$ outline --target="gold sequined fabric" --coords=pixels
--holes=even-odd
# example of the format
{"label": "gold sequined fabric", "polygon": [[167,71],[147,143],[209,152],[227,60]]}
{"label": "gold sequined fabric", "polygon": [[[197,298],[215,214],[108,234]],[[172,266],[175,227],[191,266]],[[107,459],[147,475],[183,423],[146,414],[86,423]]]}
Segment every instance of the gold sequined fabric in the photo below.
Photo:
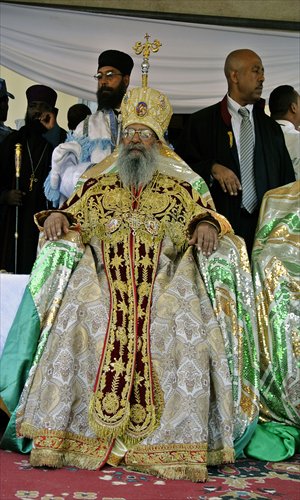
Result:
{"label": "gold sequined fabric", "polygon": [[300,185],[300,180],[270,191],[265,195],[261,207],[257,232],[252,256],[253,268],[253,276],[257,309],[260,346],[261,386],[261,417],[263,421],[271,420],[292,425],[300,426],[300,413],[299,398],[300,376],[299,364],[300,350],[300,212],[299,194]]}
{"label": "gold sequined fabric", "polygon": [[232,381],[233,399],[234,410],[233,414],[234,426],[234,437],[236,444],[247,430],[249,426],[257,421],[259,412],[259,386],[260,382],[258,333],[252,277],[246,247],[243,239],[233,234],[227,234],[220,240],[218,250],[206,259],[201,253],[197,253],[198,266],[202,277],[204,281],[222,332]]}
{"label": "gold sequined fabric", "polygon": [[[73,465],[94,469],[111,460],[114,464],[116,453],[113,447],[116,436],[123,444],[123,455],[127,465],[156,471],[164,477],[183,477],[201,481],[206,478],[206,465],[210,460],[218,462],[233,460],[233,427],[232,385],[223,336],[195,260],[193,248],[187,246],[186,233],[190,220],[207,212],[198,195],[189,184],[160,174],[156,175],[150,192],[145,189],[141,194],[137,210],[132,210],[132,193],[122,190],[117,175],[113,174],[100,179],[88,181],[73,198],[66,209],[80,224],[82,238],[85,245],[84,253],[70,275],[65,276],[65,287],[46,339],[32,368],[18,408],[17,426],[20,434],[34,438],[33,465]],[[62,252],[73,246],[60,241],[44,244],[37,262],[46,257],[49,247],[63,245]],[[55,270],[49,258],[47,281],[49,286],[54,278]],[[163,463],[157,464],[158,454],[153,454],[153,449],[160,450]],[[223,232],[230,231],[230,226],[221,222]],[[211,217],[219,218],[213,211]]]}

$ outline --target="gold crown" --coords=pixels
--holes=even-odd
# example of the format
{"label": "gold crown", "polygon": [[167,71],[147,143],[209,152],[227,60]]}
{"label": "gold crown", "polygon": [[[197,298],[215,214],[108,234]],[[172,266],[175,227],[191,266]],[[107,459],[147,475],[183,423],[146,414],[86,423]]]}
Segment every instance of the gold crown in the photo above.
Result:
{"label": "gold crown", "polygon": [[121,104],[122,122],[124,128],[132,124],[137,123],[147,126],[153,130],[157,135],[159,139],[165,142],[164,135],[170,122],[173,112],[172,107],[167,96],[155,89],[148,87],[137,87],[128,91],[125,95]]}

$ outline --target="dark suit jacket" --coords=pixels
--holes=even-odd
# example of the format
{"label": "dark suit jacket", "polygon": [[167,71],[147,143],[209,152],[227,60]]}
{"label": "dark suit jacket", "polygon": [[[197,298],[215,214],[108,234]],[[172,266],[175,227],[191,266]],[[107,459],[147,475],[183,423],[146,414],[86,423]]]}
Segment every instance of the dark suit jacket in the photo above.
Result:
{"label": "dark suit jacket", "polygon": [[[240,168],[237,149],[231,124],[231,117],[227,108],[227,97],[225,96],[221,102],[201,110],[191,115],[189,120],[175,148],[176,152],[190,165],[193,170],[203,177],[208,184],[218,212],[224,215],[231,223],[236,233],[240,235],[241,194],[233,196],[223,192],[218,182],[210,177],[211,169],[214,163],[219,163],[229,168],[240,178]],[[272,119],[264,113],[264,102],[262,98],[253,108],[253,114],[255,130],[255,153],[254,166],[256,187],[259,205],[265,192],[270,189],[284,185],[295,180],[295,176],[291,160],[285,145],[284,137],[280,126]]]}

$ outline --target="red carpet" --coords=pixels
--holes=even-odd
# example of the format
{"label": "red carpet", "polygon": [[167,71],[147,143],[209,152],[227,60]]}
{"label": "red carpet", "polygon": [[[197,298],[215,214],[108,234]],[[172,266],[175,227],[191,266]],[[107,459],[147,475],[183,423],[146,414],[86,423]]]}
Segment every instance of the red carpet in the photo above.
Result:
{"label": "red carpet", "polygon": [[0,496],[1,500],[31,499],[44,500],[172,500],[240,499],[247,500],[257,499],[259,500],[268,499],[300,500],[300,455],[282,463],[261,462],[245,459],[238,460],[235,464],[219,467],[211,467],[209,471],[209,479],[207,483],[194,483],[187,481],[180,481],[164,480],[151,476],[128,471],[122,468],[105,467],[102,471],[87,471],[69,467],[57,470],[47,469],[33,469],[29,463],[28,456],[0,450],[0,465],[1,477]]}

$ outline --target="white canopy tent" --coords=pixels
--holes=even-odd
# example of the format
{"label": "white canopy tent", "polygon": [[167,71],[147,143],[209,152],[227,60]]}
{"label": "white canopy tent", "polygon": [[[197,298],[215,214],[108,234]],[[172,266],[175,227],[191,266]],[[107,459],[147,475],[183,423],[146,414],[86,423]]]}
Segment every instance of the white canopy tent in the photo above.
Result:
{"label": "white canopy tent", "polygon": [[132,48],[136,41],[143,41],[146,32],[152,36],[150,40],[159,39],[163,45],[158,52],[150,57],[150,67],[149,85],[166,92],[172,103],[175,113],[189,113],[213,103],[220,99],[226,92],[226,83],[223,71],[224,60],[229,52],[238,48],[249,48],[255,51],[261,56],[265,68],[266,78],[263,95],[266,99],[274,87],[283,84],[289,84],[299,90],[300,69],[299,64],[300,40],[298,32],[275,31],[199,24],[152,19],[144,19],[133,17],[124,17],[91,12],[0,3],[0,19],[1,65],[35,81],[49,85],[60,91],[88,100],[95,100],[96,83],[92,76],[96,71],[98,55],[104,50],[112,48],[128,52],[135,59],[135,67],[132,74],[131,86],[141,85],[141,56],[136,56]]}

